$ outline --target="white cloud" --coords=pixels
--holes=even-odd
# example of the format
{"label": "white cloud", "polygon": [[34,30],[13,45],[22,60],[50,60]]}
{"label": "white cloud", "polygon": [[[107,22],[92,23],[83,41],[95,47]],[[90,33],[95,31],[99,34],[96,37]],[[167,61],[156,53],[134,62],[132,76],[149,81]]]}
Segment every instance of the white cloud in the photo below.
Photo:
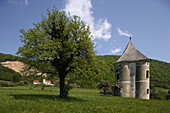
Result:
{"label": "white cloud", "polygon": [[129,33],[127,32],[129,31],[124,31],[120,30],[119,26],[117,29],[119,34],[122,36],[123,35],[128,37],[132,37],[133,35]]}
{"label": "white cloud", "polygon": [[100,19],[97,21],[94,19],[93,14],[91,0],[67,0],[65,6],[65,8],[63,10],[67,11],[65,12],[70,12],[71,15],[76,15],[80,16],[82,20],[90,26],[90,29],[92,34],[94,38],[94,39],[98,39],[96,38],[107,40],[111,38],[111,27],[112,25],[106,20],[108,19]]}
{"label": "white cloud", "polygon": [[28,3],[28,0],[25,0],[25,4],[27,7]]}
{"label": "white cloud", "polygon": [[111,50],[112,55],[113,54],[117,53],[121,51],[121,49],[117,48],[113,50]]}
{"label": "white cloud", "polygon": [[19,3],[20,5],[25,4],[27,6],[29,2],[27,1],[29,0],[8,0],[8,4],[18,5]]}

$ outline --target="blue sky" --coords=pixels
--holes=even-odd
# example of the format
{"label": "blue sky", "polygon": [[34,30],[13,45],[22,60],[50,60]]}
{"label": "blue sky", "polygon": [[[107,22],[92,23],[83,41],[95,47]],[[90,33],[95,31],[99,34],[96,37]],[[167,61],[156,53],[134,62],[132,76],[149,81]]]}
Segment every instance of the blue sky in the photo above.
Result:
{"label": "blue sky", "polygon": [[132,36],[132,41],[138,50],[142,52],[146,56],[150,58],[168,62],[170,62],[170,0],[0,0],[0,53],[12,54],[15,55],[19,46],[22,46],[19,35],[21,35],[20,30],[22,28],[26,30],[33,27],[32,23],[36,23],[42,19],[42,15],[47,15],[47,8],[52,9],[54,4],[60,11],[64,10],[68,12],[68,11],[73,15],[79,15],[90,27],[92,33],[94,37],[93,41],[95,44],[98,55],[121,55],[129,41],[129,37]]}

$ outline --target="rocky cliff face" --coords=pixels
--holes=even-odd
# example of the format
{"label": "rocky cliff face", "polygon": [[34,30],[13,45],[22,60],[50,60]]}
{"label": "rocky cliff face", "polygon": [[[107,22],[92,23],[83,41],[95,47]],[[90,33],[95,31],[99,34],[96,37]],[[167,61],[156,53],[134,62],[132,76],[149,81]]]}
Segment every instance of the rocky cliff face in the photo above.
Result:
{"label": "rocky cliff face", "polygon": [[7,61],[5,62],[1,62],[1,64],[5,67],[7,67],[15,71],[21,73],[19,72],[23,71],[23,69],[26,65],[23,63],[19,61]]}
{"label": "rocky cliff face", "polygon": [[[16,61],[7,61],[5,62],[1,62],[1,64],[5,67],[7,67],[15,71],[16,72],[20,73],[21,75],[25,75],[24,74],[28,76],[29,75],[32,73],[36,72],[37,75],[41,75],[42,73],[37,70],[38,69],[32,68],[28,70],[24,70],[27,69],[25,68],[29,66],[23,63],[24,62]],[[47,74],[45,73],[42,75],[47,76]]]}

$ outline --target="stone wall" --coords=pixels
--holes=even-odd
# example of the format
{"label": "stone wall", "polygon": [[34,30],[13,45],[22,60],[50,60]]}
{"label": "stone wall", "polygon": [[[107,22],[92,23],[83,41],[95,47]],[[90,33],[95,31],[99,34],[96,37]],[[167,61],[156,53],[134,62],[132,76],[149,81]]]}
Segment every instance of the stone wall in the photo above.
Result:
{"label": "stone wall", "polygon": [[[149,72],[149,63],[147,62],[139,61],[141,62],[122,63],[116,64],[115,81],[116,87],[117,87],[119,88],[116,88],[120,90],[120,96],[125,97],[139,98],[144,99],[149,99],[150,97],[150,77],[148,78],[146,77],[146,73],[147,69]],[[117,92],[119,90],[115,91]],[[117,77],[118,76],[120,77]]]}

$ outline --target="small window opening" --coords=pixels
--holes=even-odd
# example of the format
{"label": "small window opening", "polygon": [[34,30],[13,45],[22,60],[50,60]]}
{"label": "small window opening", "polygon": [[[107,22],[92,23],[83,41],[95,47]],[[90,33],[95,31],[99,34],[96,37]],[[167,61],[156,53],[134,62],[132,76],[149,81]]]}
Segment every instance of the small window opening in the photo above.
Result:
{"label": "small window opening", "polygon": [[121,79],[120,78],[120,75],[118,73],[117,75],[117,80]]}
{"label": "small window opening", "polygon": [[149,94],[149,89],[147,89],[147,94]]}
{"label": "small window opening", "polygon": [[149,78],[149,70],[147,70],[146,73],[146,78]]}
{"label": "small window opening", "polygon": [[149,65],[149,62],[145,63],[148,65]]}

